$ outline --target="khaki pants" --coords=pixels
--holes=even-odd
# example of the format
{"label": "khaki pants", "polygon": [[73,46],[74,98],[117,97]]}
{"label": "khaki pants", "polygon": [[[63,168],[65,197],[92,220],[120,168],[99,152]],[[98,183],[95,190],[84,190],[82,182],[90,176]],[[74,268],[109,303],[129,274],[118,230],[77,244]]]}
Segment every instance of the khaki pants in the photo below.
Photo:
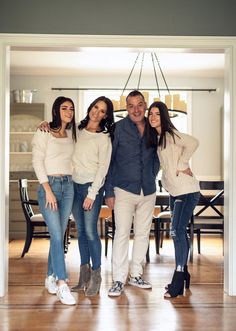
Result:
{"label": "khaki pants", "polygon": [[[143,272],[143,267],[142,267],[146,254],[149,242],[149,237],[156,197],[156,192],[150,195],[144,196],[143,193],[137,195],[115,187],[115,205],[114,209],[116,230],[113,244],[112,263],[113,281],[120,281],[125,284],[129,272],[131,277],[139,277]],[[132,253],[132,259],[129,267],[129,246],[130,230],[133,222],[134,228],[134,237]]]}

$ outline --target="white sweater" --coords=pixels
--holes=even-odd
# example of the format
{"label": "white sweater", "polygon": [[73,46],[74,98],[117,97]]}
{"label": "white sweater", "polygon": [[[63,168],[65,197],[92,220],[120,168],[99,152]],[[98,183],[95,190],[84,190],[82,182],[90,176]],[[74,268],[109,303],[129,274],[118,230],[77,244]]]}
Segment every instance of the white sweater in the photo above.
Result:
{"label": "white sweater", "polygon": [[48,175],[59,174],[72,175],[72,157],[74,149],[74,142],[73,142],[71,130],[67,130],[67,138],[58,138],[54,137],[51,133],[44,132],[37,130],[33,138],[32,143],[32,155],[33,153],[32,161],[33,167],[40,184],[43,183],[48,182]]}
{"label": "white sweater", "polygon": [[181,172],[177,177],[176,172],[178,170],[186,170],[189,166],[189,161],[192,155],[197,148],[199,144],[198,140],[191,136],[187,134],[182,133],[178,131],[175,131],[178,136],[175,135],[175,143],[172,137],[168,132],[166,135],[166,148],[163,149],[159,146],[157,151],[160,161],[162,169],[162,179],[161,179],[163,187],[173,196],[176,196],[189,193],[198,192],[200,189],[198,180],[193,176],[187,175]]}
{"label": "white sweater", "polygon": [[112,146],[111,143],[110,135],[102,132],[98,133],[94,133],[90,132],[85,129],[81,129],[83,130],[78,130],[77,140],[73,157],[73,173],[72,177],[74,181],[79,184],[84,184],[89,182],[93,182],[92,183],[88,191],[88,197],[94,200],[99,190],[105,182],[105,178],[107,173],[110,162]]}

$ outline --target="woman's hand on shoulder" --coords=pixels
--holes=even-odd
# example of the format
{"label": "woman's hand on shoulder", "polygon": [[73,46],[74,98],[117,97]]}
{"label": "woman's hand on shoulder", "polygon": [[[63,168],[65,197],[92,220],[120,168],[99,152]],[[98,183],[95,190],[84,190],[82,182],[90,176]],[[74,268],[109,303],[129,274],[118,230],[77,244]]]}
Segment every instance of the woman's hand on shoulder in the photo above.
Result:
{"label": "woman's hand on shoulder", "polygon": [[46,121],[44,121],[40,123],[37,128],[38,129],[41,131],[48,132],[50,132],[50,127],[48,122]]}

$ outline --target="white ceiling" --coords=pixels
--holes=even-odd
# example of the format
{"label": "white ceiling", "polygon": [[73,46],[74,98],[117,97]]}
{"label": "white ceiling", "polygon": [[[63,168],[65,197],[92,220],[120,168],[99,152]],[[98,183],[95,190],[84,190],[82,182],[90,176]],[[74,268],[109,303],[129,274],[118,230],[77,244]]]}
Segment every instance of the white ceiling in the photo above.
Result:
{"label": "white ceiling", "polygon": [[[148,49],[142,50],[123,48],[82,48],[70,50],[61,49],[35,48],[14,48],[11,52],[11,74],[18,75],[71,75],[75,76],[96,75],[114,75],[129,74],[140,51],[146,53],[143,62],[143,69],[142,74],[153,75],[154,71],[151,56],[151,52],[155,52],[165,76],[166,75],[188,77],[224,77],[224,54],[219,50],[197,50],[175,49]],[[141,52],[133,72],[139,73],[142,61],[142,53]],[[155,65],[158,75],[160,74],[156,60]]]}

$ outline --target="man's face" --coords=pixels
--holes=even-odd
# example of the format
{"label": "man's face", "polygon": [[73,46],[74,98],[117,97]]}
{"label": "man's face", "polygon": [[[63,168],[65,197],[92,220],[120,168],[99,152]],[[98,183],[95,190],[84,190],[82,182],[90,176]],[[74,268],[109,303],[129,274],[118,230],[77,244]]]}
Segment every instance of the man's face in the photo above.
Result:
{"label": "man's face", "polygon": [[137,95],[139,96],[128,97],[126,106],[128,113],[129,116],[132,121],[137,124],[141,122],[143,122],[146,110],[146,103],[141,96]]}

